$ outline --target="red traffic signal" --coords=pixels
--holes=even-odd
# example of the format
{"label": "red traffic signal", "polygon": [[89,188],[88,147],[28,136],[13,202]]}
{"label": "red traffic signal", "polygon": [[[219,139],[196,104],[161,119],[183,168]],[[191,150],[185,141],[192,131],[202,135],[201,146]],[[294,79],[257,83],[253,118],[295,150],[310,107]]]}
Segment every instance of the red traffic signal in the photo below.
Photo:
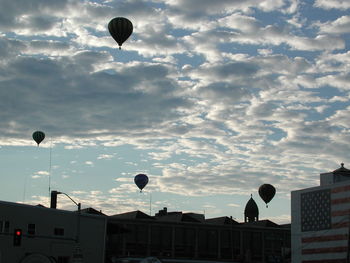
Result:
{"label": "red traffic signal", "polygon": [[22,234],[22,230],[20,229],[15,229],[14,232],[14,238],[13,242],[14,246],[20,246],[21,244]]}

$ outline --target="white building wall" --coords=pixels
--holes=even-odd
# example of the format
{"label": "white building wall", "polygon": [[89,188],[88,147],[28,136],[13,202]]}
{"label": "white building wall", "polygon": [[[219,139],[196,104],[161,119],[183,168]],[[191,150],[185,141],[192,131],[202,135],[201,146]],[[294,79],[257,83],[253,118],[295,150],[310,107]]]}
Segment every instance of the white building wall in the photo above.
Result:
{"label": "white building wall", "polygon": [[[341,182],[328,184],[325,183],[321,186],[304,189],[291,192],[291,234],[292,256],[292,263],[302,263],[304,261],[316,260],[316,258],[321,258],[321,260],[342,259],[346,259],[347,255],[347,252],[330,253],[318,254],[302,255],[302,249],[327,248],[334,246],[337,247],[348,247],[348,240],[343,240],[328,242],[320,242],[312,244],[302,244],[302,238],[311,236],[316,237],[330,235],[348,235],[349,231],[349,226],[341,227],[337,227],[344,223],[349,225],[350,202],[350,180]],[[343,187],[349,190],[332,194],[333,198],[338,199],[348,199],[343,201],[345,203],[333,204],[331,202],[331,214],[335,211],[342,211],[347,214],[335,216],[331,216],[332,229],[328,229],[319,231],[311,231],[301,232],[301,194],[319,190],[340,188]]]}
{"label": "white building wall", "polygon": [[333,173],[321,173],[320,176],[320,186],[324,186],[333,184],[334,182],[334,180]]}
{"label": "white building wall", "polygon": [[80,240],[84,262],[89,262],[93,263],[104,262],[105,250],[105,246],[106,236],[105,238],[107,217],[101,216],[84,214],[82,216],[80,236]]}

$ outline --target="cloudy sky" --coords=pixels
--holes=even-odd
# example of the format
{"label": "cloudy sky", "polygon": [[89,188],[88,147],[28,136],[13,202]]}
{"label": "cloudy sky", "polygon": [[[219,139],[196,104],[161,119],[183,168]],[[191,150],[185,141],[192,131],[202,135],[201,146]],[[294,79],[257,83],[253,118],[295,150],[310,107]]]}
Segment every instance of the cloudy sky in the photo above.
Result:
{"label": "cloudy sky", "polygon": [[[342,161],[350,168],[350,20],[348,0],[320,0],[310,1],[288,0],[75,0],[0,0],[0,200],[48,205],[49,188],[65,192],[85,207],[91,206],[110,215],[135,210],[150,212],[150,202],[152,213],[166,206],[171,211],[187,211],[205,213],[207,218],[227,215],[242,221],[244,208],[252,193],[259,207],[261,218],[285,223],[290,221],[290,191],[318,185],[319,174],[337,169]],[[120,51],[108,32],[107,23],[117,16],[126,17],[133,22],[134,31]],[[267,209],[256,191],[263,183],[272,183],[277,189],[276,196]],[[146,173],[150,180],[143,193],[139,192],[132,179],[137,173]],[[31,137],[36,129],[46,133],[45,141],[38,148]],[[60,195],[58,208],[75,209],[70,200]]]}

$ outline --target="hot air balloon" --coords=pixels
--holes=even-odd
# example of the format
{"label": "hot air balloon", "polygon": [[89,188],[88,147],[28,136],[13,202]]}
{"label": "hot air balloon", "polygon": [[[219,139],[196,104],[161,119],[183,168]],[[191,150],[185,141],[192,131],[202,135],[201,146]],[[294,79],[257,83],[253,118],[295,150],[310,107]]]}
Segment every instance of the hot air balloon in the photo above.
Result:
{"label": "hot air balloon", "polygon": [[114,18],[109,22],[108,27],[110,33],[114,40],[118,43],[119,47],[120,50],[122,45],[126,40],[127,40],[132,33],[133,31],[133,26],[131,22],[131,21],[126,18],[121,17],[117,17],[115,18]]}
{"label": "hot air balloon", "polygon": [[264,184],[259,187],[259,194],[260,196],[266,204],[266,207],[268,207],[267,203],[269,203],[273,198],[276,192],[276,191],[275,187],[270,184]]}
{"label": "hot air balloon", "polygon": [[135,176],[134,179],[135,184],[137,185],[140,190],[141,193],[142,191],[142,189],[146,186],[148,182],[148,178],[146,174],[139,174]]}
{"label": "hot air balloon", "polygon": [[32,136],[34,140],[37,144],[39,147],[39,144],[43,141],[45,137],[45,133],[41,131],[35,131],[32,135]]}

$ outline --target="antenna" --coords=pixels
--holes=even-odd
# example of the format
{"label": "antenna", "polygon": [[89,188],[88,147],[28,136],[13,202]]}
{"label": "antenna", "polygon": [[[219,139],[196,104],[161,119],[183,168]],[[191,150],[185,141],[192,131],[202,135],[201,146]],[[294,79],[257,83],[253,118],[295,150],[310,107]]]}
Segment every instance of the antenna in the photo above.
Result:
{"label": "antenna", "polygon": [[150,216],[152,216],[152,194],[150,191]]}
{"label": "antenna", "polygon": [[23,198],[22,196],[23,202],[24,204],[25,202],[26,193],[27,181],[27,177],[28,177],[26,174],[24,181]]}
{"label": "antenna", "polygon": [[52,158],[52,137],[50,137],[50,145],[49,160],[49,173],[48,177],[49,176],[48,181],[49,187],[48,185],[49,194],[49,198],[50,200],[51,192],[51,174]]}

